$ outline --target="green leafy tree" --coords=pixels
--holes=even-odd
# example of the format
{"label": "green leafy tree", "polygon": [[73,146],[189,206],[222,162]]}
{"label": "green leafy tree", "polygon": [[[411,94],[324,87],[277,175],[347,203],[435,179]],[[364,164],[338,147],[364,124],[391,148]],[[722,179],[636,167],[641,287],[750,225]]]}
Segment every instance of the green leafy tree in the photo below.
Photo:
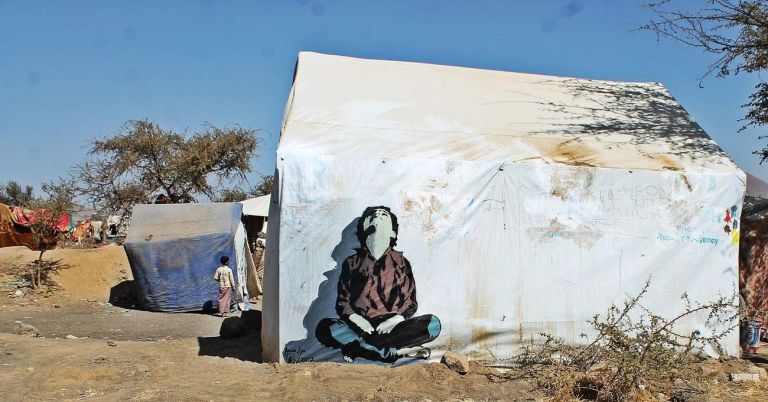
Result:
{"label": "green leafy tree", "polygon": [[246,173],[251,172],[251,162],[261,143],[255,131],[237,126],[218,128],[210,124],[203,125],[202,129],[190,136],[161,128],[158,124],[147,120],[133,120],[127,122],[121,131],[112,136],[92,141],[87,162],[75,168],[75,175],[82,184],[80,189],[92,204],[109,213],[128,213],[134,204],[150,202],[156,195],[165,194],[171,203],[196,202],[201,196],[215,201],[224,189],[230,186],[232,182],[244,181]]}
{"label": "green leafy tree", "polygon": [[[671,39],[702,50],[716,56],[715,61],[707,67],[702,78],[712,75],[724,77],[741,73],[749,73],[765,71],[768,66],[768,3],[764,0],[709,0],[701,3],[700,8],[695,10],[675,8],[684,4],[690,6],[690,2],[663,0],[643,3],[645,7],[651,10],[655,16],[653,20],[639,29],[655,32],[658,38]],[[747,110],[742,130],[752,126],[758,127],[768,124],[768,84],[761,82],[755,88],[755,92],[749,96],[749,101],[742,106]],[[761,163],[768,159],[768,146],[753,152],[761,158]],[[761,140],[768,137],[761,135]]]}

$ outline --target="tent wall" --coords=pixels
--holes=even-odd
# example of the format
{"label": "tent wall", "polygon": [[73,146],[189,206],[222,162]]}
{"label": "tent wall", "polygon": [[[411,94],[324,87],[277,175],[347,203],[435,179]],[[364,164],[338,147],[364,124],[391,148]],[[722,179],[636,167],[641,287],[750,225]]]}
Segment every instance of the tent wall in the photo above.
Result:
{"label": "tent wall", "polygon": [[154,311],[197,311],[217,307],[218,285],[212,278],[222,255],[230,256],[230,266],[234,270],[238,290],[245,277],[247,265],[244,260],[245,232],[240,222],[241,206],[235,202],[215,204],[192,204],[136,205],[133,211],[131,227],[125,245],[126,252],[137,287],[139,304],[142,308]]}
{"label": "tent wall", "polygon": [[[392,351],[415,344],[431,348],[433,360],[447,350],[457,350],[477,360],[502,362],[515,354],[520,328],[527,337],[544,331],[577,343],[590,317],[639,293],[648,278],[652,281],[643,305],[656,313],[671,317],[683,312],[682,292],[702,303],[737,291],[739,226],[746,177],[661,84],[603,81],[343,57],[301,52],[282,126],[269,220],[262,337],[264,359],[272,361],[341,361],[342,349],[366,360],[392,361]],[[411,289],[414,277],[419,320],[404,321],[395,340],[368,340],[349,317],[349,288],[366,291],[353,307],[374,319],[393,312],[393,307],[372,308],[401,298],[390,289]],[[398,252],[389,266],[360,250],[355,223],[367,207],[386,206],[399,218]],[[720,329],[704,327],[704,317],[692,317],[676,330],[706,333]],[[724,338],[725,353],[738,354],[737,333]],[[346,281],[339,281],[342,265],[354,254],[358,256],[346,263]]]}
{"label": "tent wall", "polygon": [[281,277],[280,260],[280,218],[281,214],[280,191],[275,191],[276,187],[281,187],[280,172],[276,170],[274,175],[273,188],[269,210],[270,220],[273,224],[272,229],[267,234],[265,265],[263,288],[264,292],[262,302],[262,329],[261,333],[262,349],[262,358],[266,361],[276,362],[282,361],[281,352],[284,342],[281,337],[282,330],[280,317],[281,309],[281,291],[279,286]]}
{"label": "tent wall", "polygon": [[[319,155],[278,153],[276,185],[272,202],[265,283],[263,348],[266,361],[341,361],[341,352],[319,344],[314,332],[321,319],[338,317],[334,306],[341,263],[360,246],[355,234],[356,220],[367,206],[389,206],[400,222],[396,247],[410,262],[417,287],[418,313],[438,316],[443,327],[438,338],[425,346],[431,347],[433,361],[452,349],[478,360],[500,362],[515,355],[520,327],[527,337],[543,331],[579,343],[581,333],[591,334],[586,321],[609,307],[639,293],[648,278],[652,283],[643,304],[657,314],[673,317],[685,309],[680,296],[686,292],[692,300],[708,301],[735,293],[738,285],[738,230],[725,233],[726,216],[740,217],[744,186],[743,172],[711,172],[639,171],[539,163],[505,163]],[[705,334],[719,329],[704,327],[704,317],[693,317],[678,329],[683,332],[698,330]],[[738,354],[737,333],[730,333],[723,342],[727,354]]]}

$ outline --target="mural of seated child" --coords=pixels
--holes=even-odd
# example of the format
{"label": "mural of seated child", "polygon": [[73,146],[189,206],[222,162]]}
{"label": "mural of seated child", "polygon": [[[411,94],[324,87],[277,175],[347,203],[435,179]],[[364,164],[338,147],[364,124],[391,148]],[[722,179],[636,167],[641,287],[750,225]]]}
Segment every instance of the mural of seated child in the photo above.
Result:
{"label": "mural of seated child", "polygon": [[339,318],[326,318],[320,321],[315,332],[316,338],[325,346],[336,349],[340,349],[345,361],[350,362],[359,357],[374,361],[393,362],[401,358],[415,358],[428,359],[431,350],[423,345],[437,338],[441,330],[440,320],[434,315],[414,316],[417,310],[416,287],[409,261],[404,257],[402,252],[393,249],[396,243],[398,231],[397,217],[386,206],[367,207],[357,222],[356,234],[360,245],[355,254],[348,257],[343,263],[339,279],[336,309]]}

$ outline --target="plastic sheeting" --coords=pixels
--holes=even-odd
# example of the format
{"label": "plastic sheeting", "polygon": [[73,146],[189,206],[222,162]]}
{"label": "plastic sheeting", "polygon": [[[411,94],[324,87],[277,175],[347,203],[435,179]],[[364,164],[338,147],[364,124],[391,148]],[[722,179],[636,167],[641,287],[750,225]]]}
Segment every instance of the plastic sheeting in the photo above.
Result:
{"label": "plastic sheeting", "polygon": [[[659,84],[617,83],[349,58],[301,53],[277,153],[277,169],[271,203],[264,290],[262,343],[264,359],[272,362],[341,361],[343,351],[318,340],[319,328],[338,317],[339,278],[346,260],[362,247],[356,235],[358,219],[367,207],[386,206],[397,216],[399,227],[395,248],[407,259],[416,284],[417,316],[437,317],[441,325],[428,328],[439,336],[427,343],[434,361],[448,349],[469,355],[471,359],[502,364],[516,353],[521,329],[526,338],[544,332],[578,343],[582,333],[592,334],[586,320],[638,293],[647,279],[652,283],[642,305],[655,313],[673,318],[685,309],[682,293],[701,303],[738,290],[739,221],[746,177]],[[723,329],[704,326],[705,317],[692,316],[676,330],[706,334]],[[738,334],[732,332],[722,341],[727,354],[738,354]],[[357,338],[335,320],[330,332],[338,340]]]}
{"label": "plastic sheeting", "polygon": [[[743,224],[741,232],[742,236],[740,247],[740,292],[747,305],[759,311],[765,316],[768,311],[768,198],[746,197],[742,219]],[[768,325],[768,322],[763,321],[764,326]]]}
{"label": "plastic sheeting", "polygon": [[[133,210],[130,230],[125,241],[125,248],[137,287],[139,304],[143,308],[154,311],[197,311],[217,307],[218,285],[211,277],[219,265],[219,258],[223,255],[230,256],[230,266],[235,272],[237,287],[240,291],[239,298],[243,299],[243,286],[246,273],[244,256],[245,234],[240,220],[242,207],[237,203],[215,203],[211,204],[168,204],[136,205]],[[243,300],[247,306],[247,292]]]}
{"label": "plastic sheeting", "polygon": [[243,206],[243,215],[254,216],[258,216],[267,217],[269,212],[269,205],[270,195],[260,196],[262,197],[251,198],[240,202]]}

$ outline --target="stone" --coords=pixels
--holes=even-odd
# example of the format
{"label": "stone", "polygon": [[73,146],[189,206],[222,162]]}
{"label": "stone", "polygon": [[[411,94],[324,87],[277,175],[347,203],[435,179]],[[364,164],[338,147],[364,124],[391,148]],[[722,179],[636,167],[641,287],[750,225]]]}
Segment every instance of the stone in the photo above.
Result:
{"label": "stone", "polygon": [[110,357],[103,355],[98,355],[93,358],[93,361],[97,363],[105,362],[110,360]]}
{"label": "stone", "polygon": [[470,369],[469,362],[467,357],[460,354],[448,351],[443,356],[441,362],[447,366],[451,370],[463,375],[467,373]]}
{"label": "stone", "polygon": [[768,380],[768,371],[764,368],[756,366],[751,366],[747,368],[747,372],[758,375],[760,380]]}
{"label": "stone", "polygon": [[20,323],[14,328],[14,332],[18,335],[23,335],[33,337],[39,337],[40,333],[38,329],[31,325],[27,324]]}
{"label": "stone", "polygon": [[731,381],[736,382],[755,382],[760,381],[760,379],[759,374],[749,373],[731,373],[730,377]]}
{"label": "stone", "polygon": [[80,339],[76,336],[72,335],[66,335],[66,337],[64,338],[69,339]]}
{"label": "stone", "polygon": [[710,359],[699,366],[704,376],[711,379],[719,377],[720,374],[723,373],[721,366],[718,360]]}
{"label": "stone", "polygon": [[136,366],[137,371],[147,373],[151,371],[151,369],[149,366],[142,364],[140,364]]}
{"label": "stone", "polygon": [[109,340],[108,342],[107,340],[107,345],[111,347],[113,347],[117,346],[117,343],[115,341]]}

